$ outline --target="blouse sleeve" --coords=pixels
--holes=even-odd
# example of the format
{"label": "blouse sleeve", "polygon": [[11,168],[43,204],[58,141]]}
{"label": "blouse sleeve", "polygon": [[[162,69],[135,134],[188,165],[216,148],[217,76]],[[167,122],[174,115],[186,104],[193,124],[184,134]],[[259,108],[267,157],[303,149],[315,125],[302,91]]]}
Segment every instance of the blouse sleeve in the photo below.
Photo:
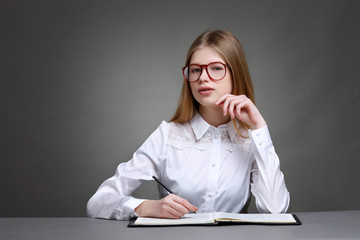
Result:
{"label": "blouse sleeve", "polygon": [[87,204],[87,213],[89,217],[110,219],[127,220],[135,216],[134,209],[146,199],[138,199],[131,196],[132,192],[138,188],[144,180],[151,180],[153,175],[158,177],[159,171],[164,154],[166,143],[168,128],[167,124],[164,120],[160,125],[149,137],[137,151],[133,155],[132,159],[127,162],[121,163],[117,168],[114,176],[104,181],[100,186],[96,192],[90,199]]}
{"label": "blouse sleeve", "polygon": [[255,130],[249,130],[250,136],[254,151],[254,160],[252,164],[251,177],[251,190],[256,199],[256,205],[259,211],[265,213],[283,213],[287,211],[290,200],[290,196],[285,184],[283,173],[281,172],[279,159],[275,151],[267,125],[265,127]]}

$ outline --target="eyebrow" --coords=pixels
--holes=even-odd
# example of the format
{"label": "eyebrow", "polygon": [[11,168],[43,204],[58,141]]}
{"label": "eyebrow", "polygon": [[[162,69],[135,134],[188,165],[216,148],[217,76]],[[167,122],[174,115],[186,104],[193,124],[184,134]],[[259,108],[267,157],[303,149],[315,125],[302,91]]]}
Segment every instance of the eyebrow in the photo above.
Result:
{"label": "eyebrow", "polygon": [[207,65],[211,63],[221,63],[227,65],[227,63],[222,61],[214,61],[210,62],[206,64],[195,63],[189,62],[189,66],[190,64],[203,65]]}

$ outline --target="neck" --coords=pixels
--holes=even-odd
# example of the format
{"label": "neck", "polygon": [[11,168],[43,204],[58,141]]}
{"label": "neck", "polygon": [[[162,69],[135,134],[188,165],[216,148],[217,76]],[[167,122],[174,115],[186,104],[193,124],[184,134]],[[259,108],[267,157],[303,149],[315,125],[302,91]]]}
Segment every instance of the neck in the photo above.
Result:
{"label": "neck", "polygon": [[211,125],[215,127],[217,127],[226,123],[230,121],[230,119],[229,115],[225,116],[223,115],[223,111],[221,106],[204,106],[200,105],[199,108],[199,113],[206,122]]}

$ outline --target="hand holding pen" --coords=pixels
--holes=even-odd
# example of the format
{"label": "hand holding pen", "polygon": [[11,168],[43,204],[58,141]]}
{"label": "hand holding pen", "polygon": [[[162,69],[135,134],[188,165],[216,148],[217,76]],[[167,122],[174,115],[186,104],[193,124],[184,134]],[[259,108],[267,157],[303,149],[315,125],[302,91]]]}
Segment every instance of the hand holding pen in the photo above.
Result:
{"label": "hand holding pen", "polygon": [[[174,194],[171,190],[162,183],[159,179],[154,176],[152,176],[155,181],[159,184],[166,190],[171,194]],[[191,213],[197,213],[195,211],[191,211]]]}
{"label": "hand holding pen", "polygon": [[153,177],[156,181],[166,189],[170,194],[167,196],[159,200],[147,200],[140,204],[135,210],[136,214],[142,217],[168,218],[180,218],[186,214],[190,212],[196,212],[197,208],[190,203],[185,199],[173,194],[171,190],[166,187],[157,179]]}

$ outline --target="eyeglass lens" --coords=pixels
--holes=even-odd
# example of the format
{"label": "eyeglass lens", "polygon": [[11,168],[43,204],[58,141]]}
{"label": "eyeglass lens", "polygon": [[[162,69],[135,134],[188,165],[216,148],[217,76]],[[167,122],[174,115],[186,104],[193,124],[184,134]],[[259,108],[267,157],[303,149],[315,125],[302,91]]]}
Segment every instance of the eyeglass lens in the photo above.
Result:
{"label": "eyeglass lens", "polygon": [[[211,63],[206,67],[207,73],[212,80],[220,80],[224,77],[226,72],[225,67],[223,64],[219,63]],[[187,67],[186,66],[185,72],[186,78],[190,81],[197,81],[200,77],[201,76],[203,67],[199,65],[195,64],[192,64]]]}

